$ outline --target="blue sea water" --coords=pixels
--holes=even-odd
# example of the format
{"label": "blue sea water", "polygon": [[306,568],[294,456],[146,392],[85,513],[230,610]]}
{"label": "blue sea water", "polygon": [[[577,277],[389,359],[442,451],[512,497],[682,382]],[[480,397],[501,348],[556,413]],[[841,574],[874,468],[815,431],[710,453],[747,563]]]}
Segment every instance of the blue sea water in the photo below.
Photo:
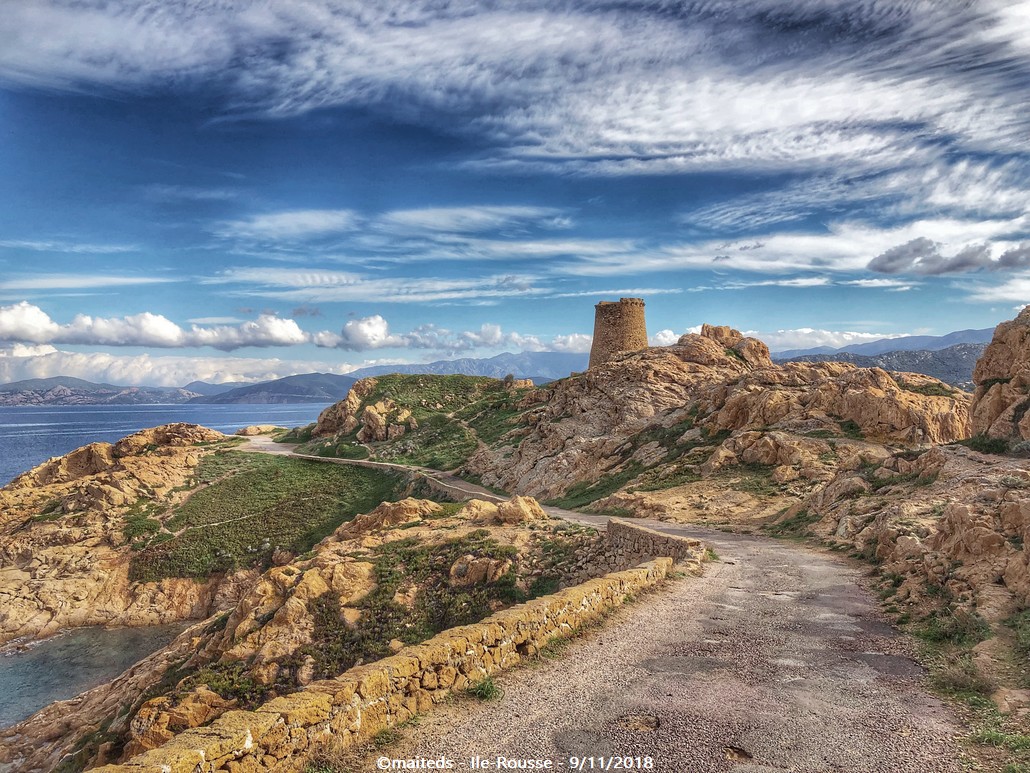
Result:
{"label": "blue sea water", "polygon": [[118,628],[108,629],[92,627],[76,629],[23,649],[8,647],[0,653],[0,703],[0,728],[19,722],[53,701],[67,699],[110,680],[138,661],[169,643],[186,625],[165,625],[145,628]]}
{"label": "blue sea water", "polygon": [[91,442],[102,441],[113,442],[138,430],[172,422],[195,423],[230,434],[243,427],[255,424],[273,424],[291,427],[304,425],[314,421],[327,404],[243,404],[211,405],[195,404],[165,405],[61,406],[30,406],[0,407],[0,485],[7,483],[14,477],[53,456],[61,455]]}

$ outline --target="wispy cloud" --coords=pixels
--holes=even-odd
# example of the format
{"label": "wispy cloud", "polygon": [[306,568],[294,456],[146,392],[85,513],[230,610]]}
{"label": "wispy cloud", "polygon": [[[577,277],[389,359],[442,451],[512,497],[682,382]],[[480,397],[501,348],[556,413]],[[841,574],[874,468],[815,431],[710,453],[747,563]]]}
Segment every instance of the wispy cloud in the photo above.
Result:
{"label": "wispy cloud", "polygon": [[377,229],[405,234],[414,233],[474,233],[532,226],[548,228],[566,228],[572,223],[561,209],[532,206],[485,206],[444,207],[388,211],[375,219],[374,225]]}
{"label": "wispy cloud", "polygon": [[306,210],[293,210],[254,215],[243,219],[224,222],[218,225],[216,232],[218,236],[265,241],[294,240],[321,237],[352,231],[359,227],[360,219],[354,211],[343,209],[310,209]]}
{"label": "wispy cloud", "polygon": [[414,303],[434,303],[448,301],[505,298],[546,294],[546,290],[534,286],[535,277],[507,274],[498,274],[481,277],[455,278],[421,277],[379,277],[351,272],[318,269],[236,268],[202,280],[209,284],[241,284],[246,286],[230,291],[236,294],[273,298],[299,303],[353,302]]}
{"label": "wispy cloud", "polygon": [[170,277],[154,277],[93,274],[43,274],[41,275],[26,276],[10,279],[0,280],[0,290],[15,291],[38,291],[58,289],[98,289],[119,287],[173,283],[182,280]]}
{"label": "wispy cloud", "polygon": [[46,252],[95,255],[110,254],[119,254],[139,251],[138,246],[123,244],[107,244],[85,243],[61,240],[9,240],[0,240],[0,248]]}
{"label": "wispy cloud", "polygon": [[644,4],[600,6],[581,0],[557,7],[533,0],[511,9],[465,2],[444,4],[385,0],[374,7],[281,0],[243,7],[194,2],[171,4],[142,0],[115,7],[47,1],[9,7],[0,23],[0,78],[16,84],[74,89],[87,85],[132,90],[217,79],[233,106],[272,115],[292,115],[332,105],[359,106],[429,123],[438,129],[474,133],[491,144],[483,164],[578,170],[601,174],[671,172],[748,164],[750,168],[885,167],[944,143],[966,150],[1025,151],[1030,132],[1017,83],[1026,76],[1025,9],[1022,3],[912,4],[897,0],[855,5],[816,0],[787,6],[762,0],[681,3],[674,9]]}

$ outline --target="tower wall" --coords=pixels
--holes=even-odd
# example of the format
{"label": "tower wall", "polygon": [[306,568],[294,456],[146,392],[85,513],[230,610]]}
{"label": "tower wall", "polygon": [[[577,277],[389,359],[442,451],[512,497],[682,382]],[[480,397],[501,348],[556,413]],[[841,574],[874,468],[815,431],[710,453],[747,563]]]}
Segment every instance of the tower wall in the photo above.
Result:
{"label": "tower wall", "polygon": [[593,340],[590,355],[589,366],[594,367],[609,361],[618,352],[643,350],[648,347],[643,300],[639,298],[622,298],[618,302],[602,301],[595,306],[595,320]]}

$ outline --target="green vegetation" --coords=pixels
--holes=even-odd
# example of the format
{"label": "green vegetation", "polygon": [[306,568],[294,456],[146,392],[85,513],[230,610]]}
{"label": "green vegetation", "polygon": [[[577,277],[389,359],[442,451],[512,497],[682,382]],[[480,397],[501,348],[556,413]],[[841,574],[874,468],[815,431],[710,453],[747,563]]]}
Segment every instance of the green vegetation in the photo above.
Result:
{"label": "green vegetation", "polygon": [[547,504],[567,509],[573,509],[586,506],[595,501],[611,495],[627,484],[641,473],[644,468],[638,462],[631,462],[621,471],[607,476],[603,476],[596,481],[581,482],[571,487],[563,497],[547,502]]}
{"label": "green vegetation", "polygon": [[276,434],[274,438],[275,442],[282,443],[304,443],[310,441],[316,425],[315,423],[311,423],[302,427],[290,429],[285,432]]}
{"label": "green vegetation", "polygon": [[978,386],[986,390],[997,384],[1007,384],[1012,380],[1011,377],[1001,377],[999,378],[990,378],[983,381]]}
{"label": "green vegetation", "polygon": [[373,457],[379,460],[449,470],[460,467],[476,450],[480,443],[495,444],[510,431],[517,428],[522,411],[516,406],[528,390],[507,388],[504,382],[496,379],[458,375],[395,375],[377,377],[374,389],[358,406],[356,414],[360,416],[367,406],[382,402],[410,411],[418,427],[405,426],[404,435],[386,441],[361,443],[356,440],[359,429],[330,438],[311,439],[311,427],[293,431],[280,439],[286,442],[302,442],[301,452],[330,457],[360,459]]}
{"label": "green vegetation", "polygon": [[1003,455],[1009,451],[1009,444],[1007,440],[1002,438],[993,438],[980,434],[967,439],[957,441],[957,444],[963,445],[970,448],[975,451],[985,454]]}
{"label": "green vegetation", "polygon": [[860,426],[854,421],[849,419],[847,420],[842,420],[838,422],[841,429],[841,433],[846,437],[859,440],[864,439]]}
{"label": "green vegetation", "polygon": [[806,534],[810,525],[818,521],[820,517],[818,514],[802,509],[792,516],[778,523],[768,524],[764,527],[771,535],[780,537],[791,536],[802,536]]}
{"label": "green vegetation", "polygon": [[216,663],[200,669],[180,682],[176,693],[183,696],[202,684],[225,699],[237,701],[238,707],[246,709],[258,706],[267,699],[273,687],[255,682],[247,673],[247,665],[241,661],[233,661],[225,663]]}
{"label": "green vegetation", "polygon": [[482,701],[491,701],[496,700],[503,696],[503,691],[489,675],[470,686],[466,691],[471,696]]}
{"label": "green vegetation", "polygon": [[964,648],[969,648],[991,636],[990,626],[978,614],[947,606],[931,614],[913,632],[915,636],[931,644],[946,644]]}
{"label": "green vegetation", "polygon": [[201,578],[246,567],[268,567],[275,547],[302,554],[348,519],[398,496],[402,487],[400,477],[378,470],[322,464],[316,462],[257,454],[224,451],[204,458],[197,470],[197,481],[203,485],[164,518],[165,532],[146,542],[145,535],[156,533],[146,512],[130,517],[126,528],[137,534],[138,548],[132,559],[129,578],[135,581],[154,581],[167,577]]}
{"label": "green vegetation", "polygon": [[[314,657],[318,678],[334,676],[361,662],[377,660],[390,654],[389,643],[395,639],[407,644],[419,643],[446,629],[475,622],[489,615],[497,605],[507,606],[549,592],[552,587],[551,580],[535,583],[526,594],[517,588],[515,570],[510,570],[494,582],[451,587],[449,569],[465,555],[502,561],[515,559],[518,551],[512,546],[499,544],[484,530],[477,530],[460,538],[437,544],[425,544],[414,539],[393,541],[374,549],[371,559],[375,568],[376,587],[358,605],[363,614],[352,627],[342,620],[338,597],[329,593],[311,601],[308,607],[315,620],[313,642],[300,653]],[[415,588],[414,600],[411,609],[393,600],[397,591]]]}
{"label": "green vegetation", "polygon": [[935,383],[915,385],[900,379],[894,379],[898,385],[903,390],[927,396],[934,396],[953,397],[959,391],[942,383]]}
{"label": "green vegetation", "polygon": [[1014,632],[1015,638],[1015,648],[1018,654],[1024,658],[1030,658],[1030,609],[1025,609],[1008,618],[1003,623]]}

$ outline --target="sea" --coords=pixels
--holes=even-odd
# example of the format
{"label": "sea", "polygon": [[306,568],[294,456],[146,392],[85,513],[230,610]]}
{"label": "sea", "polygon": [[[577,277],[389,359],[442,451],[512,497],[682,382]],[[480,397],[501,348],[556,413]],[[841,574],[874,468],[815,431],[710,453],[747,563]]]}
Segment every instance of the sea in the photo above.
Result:
{"label": "sea", "polygon": [[[292,427],[310,424],[328,404],[310,404],[150,405],[102,406],[32,406],[0,407],[0,485],[43,461],[96,441],[112,442],[141,429],[173,422],[195,423],[230,434],[247,425],[270,424]],[[51,702],[71,698],[85,690],[112,679],[140,659],[170,642],[183,626],[161,626],[150,628],[80,628],[26,647],[9,646],[0,650],[0,728],[20,721]]]}
{"label": "sea", "polygon": [[302,426],[312,422],[329,403],[308,403],[304,404],[228,404],[224,405],[178,404],[79,406],[0,406],[0,485],[4,485],[17,475],[54,456],[62,455],[89,443],[100,441],[114,442],[141,429],[173,422],[186,422],[198,424],[230,434],[243,427],[256,424],[272,424],[290,427]]}

